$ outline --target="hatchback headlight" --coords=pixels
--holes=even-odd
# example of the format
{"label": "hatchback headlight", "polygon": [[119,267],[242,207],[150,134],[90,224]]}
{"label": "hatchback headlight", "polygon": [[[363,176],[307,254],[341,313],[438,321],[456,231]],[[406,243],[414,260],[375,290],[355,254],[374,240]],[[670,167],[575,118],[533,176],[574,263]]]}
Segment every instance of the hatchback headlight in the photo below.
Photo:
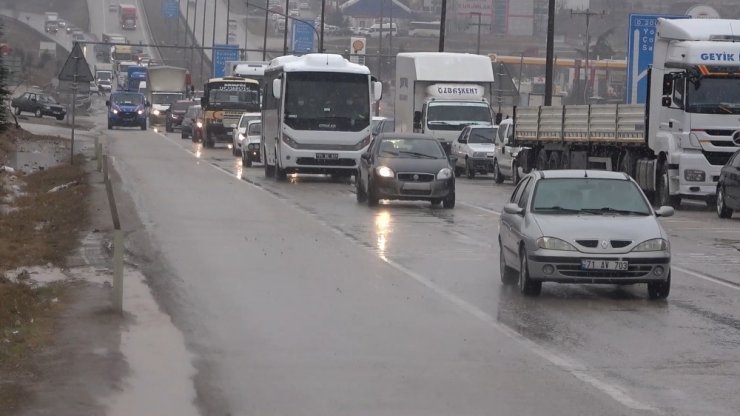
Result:
{"label": "hatchback headlight", "polygon": [[156,109],[152,111],[152,114],[156,116],[160,115],[160,110]]}
{"label": "hatchback headlight", "polygon": [[393,170],[388,167],[385,166],[381,166],[376,168],[376,172],[378,176],[386,178],[391,178],[395,176],[395,174]]}
{"label": "hatchback headlight", "polygon": [[196,125],[198,128],[202,128],[203,127],[203,123],[200,121],[199,120],[196,124]]}
{"label": "hatchback headlight", "polygon": [[660,238],[656,238],[645,241],[637,245],[632,251],[635,252],[640,252],[663,251],[670,251],[670,245],[668,241],[664,239]]}
{"label": "hatchback headlight", "polygon": [[442,168],[438,173],[436,177],[439,180],[446,180],[451,178],[452,177],[452,173],[451,169],[447,168]]}
{"label": "hatchback headlight", "polygon": [[537,240],[537,246],[542,249],[556,250],[565,251],[577,251],[577,249],[571,244],[561,239],[553,237],[542,237]]}
{"label": "hatchback headlight", "polygon": [[112,112],[114,114],[118,114],[118,110],[117,109],[113,109]]}
{"label": "hatchback headlight", "polygon": [[142,115],[144,113],[143,110],[139,110],[136,112],[140,115]]}

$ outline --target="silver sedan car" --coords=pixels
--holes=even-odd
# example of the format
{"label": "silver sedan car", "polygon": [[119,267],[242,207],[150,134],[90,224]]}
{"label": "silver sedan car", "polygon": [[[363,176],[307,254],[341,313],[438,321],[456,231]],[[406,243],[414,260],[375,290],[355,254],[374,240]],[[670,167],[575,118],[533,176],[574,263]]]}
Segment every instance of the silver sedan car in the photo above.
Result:
{"label": "silver sedan car", "polygon": [[543,282],[628,284],[647,283],[649,298],[664,299],[669,295],[671,278],[670,259],[670,246],[667,235],[657,218],[674,215],[670,206],[654,210],[636,183],[626,174],[617,172],[582,170],[555,170],[551,171],[537,171],[525,176],[516,188],[500,219],[499,238],[501,279],[504,284],[517,284],[524,295],[539,296]]}

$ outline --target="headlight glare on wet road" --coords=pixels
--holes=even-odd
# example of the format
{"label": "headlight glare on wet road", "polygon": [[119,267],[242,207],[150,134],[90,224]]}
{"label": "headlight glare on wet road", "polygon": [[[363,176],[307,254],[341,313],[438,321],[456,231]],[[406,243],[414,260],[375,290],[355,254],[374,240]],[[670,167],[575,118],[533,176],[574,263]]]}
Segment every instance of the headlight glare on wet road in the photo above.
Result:
{"label": "headlight glare on wet road", "polygon": [[438,180],[444,180],[449,179],[452,177],[452,173],[451,169],[447,168],[443,168],[438,172],[437,177]]}
{"label": "headlight glare on wet road", "polygon": [[537,245],[539,248],[552,250],[569,251],[576,251],[576,248],[571,244],[563,240],[553,237],[542,237],[537,240]]}
{"label": "headlight glare on wet road", "polygon": [[385,166],[381,166],[376,168],[376,173],[381,177],[387,178],[391,178],[395,176],[393,170]]}
{"label": "headlight glare on wet road", "polygon": [[670,251],[670,246],[667,240],[660,238],[645,241],[637,245],[632,251],[635,252],[665,251]]}

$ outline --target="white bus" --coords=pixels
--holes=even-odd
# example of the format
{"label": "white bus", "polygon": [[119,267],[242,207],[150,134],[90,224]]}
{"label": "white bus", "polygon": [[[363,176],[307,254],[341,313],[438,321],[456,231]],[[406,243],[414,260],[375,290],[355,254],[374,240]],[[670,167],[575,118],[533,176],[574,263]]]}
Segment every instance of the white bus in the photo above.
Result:
{"label": "white bus", "polygon": [[369,146],[371,139],[371,105],[380,98],[382,93],[382,84],[374,81],[367,67],[349,62],[340,55],[328,54],[308,54],[300,57],[286,56],[273,59],[265,72],[263,98],[261,151],[267,177],[273,176],[283,181],[288,173],[307,173],[330,174],[340,177],[348,177],[356,173],[361,155]]}
{"label": "white bus", "polygon": [[438,37],[440,33],[440,21],[426,22],[413,21],[409,23],[409,36],[418,37]]}

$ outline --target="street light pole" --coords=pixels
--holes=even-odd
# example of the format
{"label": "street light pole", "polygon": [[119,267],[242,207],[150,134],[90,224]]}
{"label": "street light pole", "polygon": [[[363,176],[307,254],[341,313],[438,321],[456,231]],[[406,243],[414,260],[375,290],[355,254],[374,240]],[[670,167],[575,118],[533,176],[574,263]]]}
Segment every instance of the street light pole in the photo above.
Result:
{"label": "street light pole", "polygon": [[[215,45],[215,35],[217,23],[217,8],[218,2],[221,0],[214,0],[213,22],[212,33],[212,43],[211,41],[212,46]],[[212,55],[212,61],[213,59],[213,53]],[[228,33],[228,28],[227,31]]]}
{"label": "street light pole", "polygon": [[[205,27],[206,17],[207,13],[206,12],[207,0],[203,0],[203,12],[202,27],[201,46],[204,47],[205,45]],[[200,72],[201,84],[204,84],[205,79],[203,75],[204,58],[205,52],[201,50],[200,68]]]}
{"label": "street light pole", "polygon": [[265,61],[266,59],[267,36],[268,26],[268,20],[269,8],[265,7],[264,31],[263,42],[263,46],[262,61]]}
{"label": "street light pole", "polygon": [[481,22],[482,14],[479,12],[472,12],[469,14],[473,15],[477,15],[478,19],[477,26],[477,43],[476,54],[480,55],[480,50],[481,32],[481,28],[482,24]]}
{"label": "street light pole", "polygon": [[548,20],[547,35],[546,58],[545,94],[544,101],[545,106],[552,106],[553,72],[554,48],[554,33],[555,11],[555,0],[549,0],[548,7]]}
{"label": "street light pole", "polygon": [[288,22],[289,0],[285,0],[285,7],[284,14],[285,12],[284,21],[284,36],[283,55],[287,55],[288,47]]}
{"label": "street light pole", "polygon": [[227,23],[226,27],[225,44],[229,44],[230,24],[230,0],[227,0],[227,12],[226,19]]}
{"label": "street light pole", "polygon": [[[296,21],[304,24],[311,28],[316,36],[317,42],[320,38],[320,34],[313,24],[310,23],[310,22],[287,15],[290,20]],[[265,11],[266,15],[266,21],[267,19],[267,13],[272,13],[281,16],[285,17],[286,15],[282,13],[274,11],[264,7],[253,4],[246,0],[246,5]]]}
{"label": "street light pole", "polygon": [[319,49],[319,53],[324,53],[324,37],[325,15],[325,4],[326,0],[322,0],[321,5],[321,25],[320,32]]}
{"label": "street light pole", "polygon": [[248,1],[245,1],[245,23],[244,52],[244,60],[248,60],[248,38],[249,18],[249,7],[250,5]]}
{"label": "street light pole", "polygon": [[[438,52],[444,52],[445,42],[446,22],[447,0],[442,0],[441,5],[440,28],[439,43]],[[553,1],[555,0],[550,0]]]}

